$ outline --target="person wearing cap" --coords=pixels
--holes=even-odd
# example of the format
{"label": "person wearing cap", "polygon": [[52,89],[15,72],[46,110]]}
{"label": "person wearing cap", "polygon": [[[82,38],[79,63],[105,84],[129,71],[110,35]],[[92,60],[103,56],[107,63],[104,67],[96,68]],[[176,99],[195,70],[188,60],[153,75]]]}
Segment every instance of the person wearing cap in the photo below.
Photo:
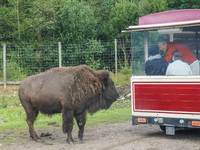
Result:
{"label": "person wearing cap", "polygon": [[150,46],[150,47],[148,51],[149,55],[149,56],[148,60],[145,63],[145,71],[146,75],[165,75],[168,64],[165,59],[163,59],[159,53],[159,49],[157,45],[154,45]]}
{"label": "person wearing cap", "polygon": [[183,44],[176,42],[167,42],[167,40],[163,39],[159,39],[158,41],[158,45],[160,49],[161,50],[166,53],[167,53],[166,58],[165,58],[168,63],[173,62],[172,57],[172,53],[176,50],[182,51],[181,52],[182,54],[181,59],[189,65],[190,65],[192,71],[194,75],[199,75],[199,62],[197,58],[196,58],[188,47]]}
{"label": "person wearing cap", "polygon": [[184,63],[181,59],[181,55],[182,55],[181,51],[177,50],[175,50],[172,54],[172,58],[173,62],[169,64],[166,72],[166,75],[191,75],[193,74],[191,69],[189,65],[185,62]]}

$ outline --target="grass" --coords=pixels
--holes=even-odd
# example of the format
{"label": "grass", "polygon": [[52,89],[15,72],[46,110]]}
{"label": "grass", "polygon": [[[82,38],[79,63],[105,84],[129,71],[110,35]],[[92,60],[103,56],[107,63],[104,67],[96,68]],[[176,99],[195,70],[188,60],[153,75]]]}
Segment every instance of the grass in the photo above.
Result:
{"label": "grass", "polygon": [[131,69],[127,68],[123,68],[125,69],[119,71],[117,74],[117,79],[114,73],[111,73],[111,77],[115,84],[116,85],[130,84],[131,74],[132,76]]}
{"label": "grass", "polygon": [[87,125],[91,125],[93,126],[100,125],[102,123],[106,123],[104,122],[110,123],[114,123],[121,122],[129,120],[131,120],[131,107],[129,108],[123,108],[117,109],[113,111],[107,110],[109,111],[101,111],[93,115],[88,116]]}

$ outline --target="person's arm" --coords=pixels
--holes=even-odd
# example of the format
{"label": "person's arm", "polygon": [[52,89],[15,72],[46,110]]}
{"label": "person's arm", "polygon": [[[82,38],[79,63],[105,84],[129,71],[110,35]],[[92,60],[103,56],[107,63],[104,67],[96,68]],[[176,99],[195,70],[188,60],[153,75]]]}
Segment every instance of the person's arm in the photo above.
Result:
{"label": "person's arm", "polygon": [[174,48],[169,48],[167,52],[167,55],[165,59],[169,64],[170,60],[171,62],[172,56],[173,51],[175,51]]}
{"label": "person's arm", "polygon": [[178,50],[178,43],[176,42],[169,42],[167,45],[167,54],[166,58],[165,58],[168,63],[172,60],[172,53],[176,50]]}

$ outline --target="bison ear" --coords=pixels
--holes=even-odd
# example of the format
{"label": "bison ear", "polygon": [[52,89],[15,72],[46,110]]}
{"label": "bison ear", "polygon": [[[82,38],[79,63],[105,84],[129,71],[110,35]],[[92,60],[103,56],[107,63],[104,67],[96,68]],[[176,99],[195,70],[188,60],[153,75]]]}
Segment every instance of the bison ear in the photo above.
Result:
{"label": "bison ear", "polygon": [[97,72],[100,79],[101,80],[107,80],[108,79],[110,75],[108,71],[102,70],[101,70]]}

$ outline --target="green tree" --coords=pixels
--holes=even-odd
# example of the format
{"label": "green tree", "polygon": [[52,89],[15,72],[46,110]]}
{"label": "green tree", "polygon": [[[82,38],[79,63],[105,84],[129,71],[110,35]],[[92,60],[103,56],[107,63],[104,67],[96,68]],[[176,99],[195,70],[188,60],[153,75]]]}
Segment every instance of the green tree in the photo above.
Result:
{"label": "green tree", "polygon": [[[32,33],[33,33],[32,35],[35,39],[39,41],[43,41],[47,40],[47,39],[52,37],[53,35],[52,31],[56,30],[55,29],[55,22],[57,17],[56,16],[56,9],[54,5],[55,0],[36,0],[33,2],[33,6],[30,10],[30,14],[31,12],[32,16],[31,18],[27,20],[27,24],[29,20],[30,23],[31,21],[31,25],[27,30],[33,29]],[[50,33],[51,31],[51,35]]]}
{"label": "green tree", "polygon": [[66,2],[63,7],[60,11],[60,29],[61,41],[66,42],[74,42],[81,41],[89,39],[92,39],[96,37],[96,28],[97,22],[92,11],[89,6],[84,5],[84,3],[74,2]]}
{"label": "green tree", "polygon": [[1,30],[5,25],[4,33],[1,32],[3,35],[5,32],[8,37],[9,35],[9,39],[2,41],[12,42],[21,41],[21,28],[23,31],[23,26],[21,27],[23,21],[27,16],[28,12],[26,11],[29,9],[29,5],[32,3],[31,0],[25,0],[27,1],[21,0],[12,0],[6,1],[8,0],[3,0],[2,2],[1,0],[0,6],[1,12],[0,17],[2,21],[1,20],[2,25],[0,25]]}
{"label": "green tree", "polygon": [[130,40],[130,34],[127,34],[123,33],[122,35],[122,30],[125,30],[128,26],[133,25],[137,25],[138,23],[139,14],[138,13],[138,8],[136,4],[131,2],[125,2],[123,3],[116,3],[115,7],[112,10],[109,17],[109,22],[106,24],[105,29],[105,33],[107,34],[107,38],[109,38],[113,40],[116,38],[118,39],[118,46],[123,53],[122,55],[118,57],[121,62],[120,66],[118,67],[128,67],[130,63],[130,51],[128,48],[130,43],[126,42],[129,38]]}
{"label": "green tree", "polygon": [[139,11],[140,17],[143,16],[159,12],[166,11],[167,9],[167,0],[141,0],[139,3]]}
{"label": "green tree", "polygon": [[0,2],[0,6],[8,6],[8,0],[1,0]]}
{"label": "green tree", "polygon": [[0,41],[2,42],[13,41],[14,33],[16,30],[16,25],[14,21],[15,20],[15,16],[12,9],[13,8],[2,6],[0,8]]}
{"label": "green tree", "polygon": [[123,29],[124,31],[128,26],[133,25],[137,25],[138,23],[138,19],[139,15],[138,12],[138,8],[135,3],[127,2],[123,2],[125,3],[117,3],[116,5],[112,10],[109,16],[109,20],[107,24],[106,24],[104,28],[104,32],[106,33],[108,39],[113,39],[121,37],[121,33]]}
{"label": "green tree", "polygon": [[111,11],[112,8],[115,7],[115,1],[113,0],[92,0],[88,1],[88,3],[93,11],[94,13],[95,18],[97,19],[98,25],[96,31],[97,29],[97,39],[106,40],[105,34],[106,33],[102,32],[104,28],[104,26],[109,20],[109,15]]}
{"label": "green tree", "polygon": [[200,4],[199,0],[172,0],[174,1],[170,0],[167,0],[168,7],[170,10],[177,9],[200,9]]}

